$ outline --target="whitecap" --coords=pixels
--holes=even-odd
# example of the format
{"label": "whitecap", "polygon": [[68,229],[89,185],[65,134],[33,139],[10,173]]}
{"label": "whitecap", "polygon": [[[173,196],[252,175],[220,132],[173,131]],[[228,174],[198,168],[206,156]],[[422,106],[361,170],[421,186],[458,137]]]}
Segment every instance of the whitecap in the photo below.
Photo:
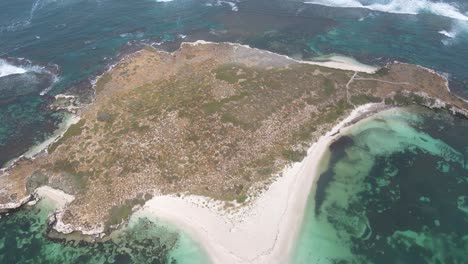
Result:
{"label": "whitecap", "polygon": [[215,0],[217,1],[213,3],[207,2],[209,3],[205,3],[205,6],[209,6],[210,7],[214,6],[219,7],[219,6],[228,5],[231,9],[231,10],[235,12],[240,10],[239,9],[237,5],[238,1],[233,1],[219,0]]}
{"label": "whitecap", "polygon": [[59,77],[56,75],[49,72],[47,73],[50,73],[52,77],[52,81],[50,85],[40,92],[40,95],[43,96],[45,95],[52,90],[55,84],[59,81]]}
{"label": "whitecap", "polygon": [[455,38],[457,34],[457,32],[453,31],[448,31],[444,30],[437,32],[449,38]]}
{"label": "whitecap", "polygon": [[438,33],[444,36],[441,40],[442,43],[447,46],[460,41],[459,38],[465,36],[465,39],[468,32],[468,22],[464,21],[457,21],[453,23],[450,29],[448,29],[440,30]]}
{"label": "whitecap", "polygon": [[6,61],[2,59],[0,59],[0,77],[2,77],[14,74],[21,74],[27,72],[27,70],[23,68],[15,66],[10,64]]}
{"label": "whitecap", "polygon": [[304,3],[316,4],[333,7],[350,8],[363,8],[383,12],[405,14],[414,14],[414,15],[425,12],[454,19],[468,21],[468,15],[459,10],[457,6],[449,3],[439,2],[432,2],[428,0],[391,0],[381,4],[381,1],[375,0],[371,1],[357,0],[309,0]]}
{"label": "whitecap", "polygon": [[[30,72],[34,72],[36,73],[50,75],[51,79],[50,85],[42,90],[39,94],[42,96],[48,93],[58,81],[59,79],[55,71],[42,66],[34,65],[29,60],[22,58],[17,58],[13,60],[22,65],[18,66],[14,65],[3,59],[0,59],[0,78],[3,77],[15,74],[24,74]],[[58,72],[58,65],[53,65]]]}
{"label": "whitecap", "polygon": [[226,4],[230,6],[232,11],[237,11],[239,10],[236,4],[237,3],[226,1],[218,1],[218,3],[222,4]]}

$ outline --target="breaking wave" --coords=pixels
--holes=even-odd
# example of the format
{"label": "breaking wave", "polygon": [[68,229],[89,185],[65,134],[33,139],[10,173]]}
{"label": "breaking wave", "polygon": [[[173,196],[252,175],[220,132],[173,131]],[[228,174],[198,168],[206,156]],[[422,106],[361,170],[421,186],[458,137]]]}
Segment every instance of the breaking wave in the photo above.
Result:
{"label": "breaking wave", "polygon": [[237,4],[240,1],[236,0],[232,1],[221,0],[218,0],[214,1],[210,1],[205,4],[207,6],[215,6],[219,7],[220,6],[224,6],[226,5],[230,7],[232,11],[239,11],[239,8]]}
{"label": "breaking wave", "polygon": [[26,72],[27,70],[23,68],[15,66],[2,59],[0,59],[0,77],[2,77],[14,74],[21,74]]}
{"label": "breaking wave", "polygon": [[366,0],[310,0],[305,2],[308,3],[334,7],[351,8],[361,8],[390,13],[412,14],[429,13],[454,19],[468,21],[468,14],[460,10],[459,7],[452,3],[438,2],[434,2],[427,0],[372,0],[374,1]]}
{"label": "breaking wave", "polygon": [[444,45],[448,46],[455,43],[461,39],[465,39],[463,40],[465,43],[468,33],[468,22],[462,21],[458,21],[457,23],[453,23],[450,29],[442,30],[437,32],[445,37],[441,40]]}
{"label": "breaking wave", "polygon": [[454,38],[456,37],[458,32],[451,30],[453,31],[442,30],[440,31],[439,32],[439,33],[449,38]]}
{"label": "breaking wave", "polygon": [[[21,90],[23,86],[29,89],[40,89],[40,95],[44,95],[51,90],[53,86],[58,80],[58,66],[56,65],[43,67],[43,66],[33,65],[30,61],[22,58],[12,59],[11,62],[0,58],[0,91],[3,93],[8,90],[13,90],[17,86],[17,90]],[[1,94],[0,99],[2,99],[3,94]]]}

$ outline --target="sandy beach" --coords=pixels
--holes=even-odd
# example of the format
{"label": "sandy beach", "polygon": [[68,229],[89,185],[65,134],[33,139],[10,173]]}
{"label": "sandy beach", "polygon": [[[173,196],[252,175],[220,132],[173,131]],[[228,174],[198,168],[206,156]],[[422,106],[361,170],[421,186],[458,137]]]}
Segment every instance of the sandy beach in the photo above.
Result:
{"label": "sandy beach", "polygon": [[47,147],[51,145],[53,143],[59,138],[63,136],[70,126],[77,123],[80,119],[78,116],[71,114],[67,114],[64,119],[61,123],[58,128],[53,134],[52,136],[48,138],[44,141],[39,144],[34,146],[23,155],[23,156],[27,158],[32,159],[38,154],[47,149]]}
{"label": "sandy beach", "polygon": [[3,166],[2,171],[7,169],[20,159],[24,157],[24,158],[33,159],[39,154],[44,152],[50,145],[63,136],[70,126],[77,123],[81,119],[76,115],[67,113],[67,114],[57,129],[52,135],[52,136],[48,138],[40,143],[32,146],[29,150],[22,155],[17,158],[13,159],[9,161]]}
{"label": "sandy beach", "polygon": [[[380,67],[364,64],[358,61],[353,58],[340,55],[335,55],[320,57],[310,60],[302,60],[294,59],[288,56],[279,54],[273,52],[252,47],[248,45],[230,42],[221,42],[223,43],[231,45],[235,47],[242,47],[254,50],[260,53],[271,54],[275,56],[281,57],[287,60],[297,62],[297,63],[315,65],[335,69],[345,70],[359,72],[367,73],[371,74],[376,72]],[[217,43],[203,40],[198,40],[194,42],[184,42],[180,45],[194,45],[213,44]]]}
{"label": "sandy beach", "polygon": [[309,194],[318,177],[321,158],[326,151],[330,143],[339,136],[343,129],[352,121],[368,112],[373,108],[374,104],[367,104],[353,110],[351,114],[311,146],[305,159],[284,169],[282,174],[266,191],[245,207],[241,207],[235,212],[228,212],[220,207],[219,203],[200,196],[158,196],[149,201],[135,215],[146,216],[151,215],[157,218],[168,221],[178,226],[190,235],[204,247],[208,256],[212,259],[213,263],[288,263],[291,250],[298,234]]}
{"label": "sandy beach", "polygon": [[59,209],[63,208],[67,204],[73,201],[76,198],[72,195],[70,195],[60,190],[52,188],[48,186],[44,186],[37,188],[35,192],[40,198],[44,198],[49,200]]}

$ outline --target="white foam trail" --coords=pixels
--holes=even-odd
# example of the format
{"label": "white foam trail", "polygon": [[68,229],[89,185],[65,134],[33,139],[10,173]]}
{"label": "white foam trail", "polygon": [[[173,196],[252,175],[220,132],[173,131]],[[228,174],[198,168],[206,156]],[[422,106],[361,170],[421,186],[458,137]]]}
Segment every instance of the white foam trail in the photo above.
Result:
{"label": "white foam trail", "polygon": [[2,77],[14,74],[21,74],[27,72],[27,70],[20,67],[15,66],[8,63],[4,60],[0,59],[0,77]]}
{"label": "white foam trail", "polygon": [[451,32],[444,30],[437,32],[447,37],[451,38],[455,38],[457,34],[457,32],[453,31],[449,31]]}
{"label": "white foam trail", "polygon": [[40,96],[44,96],[45,95],[52,90],[54,86],[59,80],[59,78],[54,74],[52,74],[53,78],[53,80],[50,86],[46,88],[40,92]]}
{"label": "white foam trail", "polygon": [[[42,96],[48,93],[54,86],[57,82],[58,82],[59,78],[56,74],[48,70],[44,67],[36,65],[31,65],[31,62],[27,59],[28,65],[24,65],[20,67],[10,64],[6,61],[2,59],[0,59],[0,78],[3,77],[10,75],[17,74],[23,74],[29,72],[34,72],[42,74],[46,74],[50,75],[53,79],[51,85],[40,92],[41,97]],[[20,58],[17,60],[25,60],[21,58]],[[58,70],[58,66],[56,65],[56,66]]]}
{"label": "white foam trail", "polygon": [[468,22],[464,21],[458,21],[454,23],[453,23],[450,29],[444,30],[439,31],[438,33],[444,36],[445,38],[441,40],[443,44],[447,46],[452,44],[458,42],[458,37],[463,34],[465,37],[468,32]]}
{"label": "white foam trail", "polygon": [[389,13],[412,14],[418,14],[424,12],[428,12],[437,15],[459,20],[468,21],[468,15],[463,13],[454,5],[442,2],[432,2],[428,0],[391,0],[386,3],[380,3],[377,1],[366,1],[363,3],[359,0],[310,0],[305,2],[306,3],[315,4],[333,7],[352,8],[362,8]]}
{"label": "white foam trail", "polygon": [[206,3],[203,5],[211,7],[214,6],[220,7],[218,6],[228,5],[231,9],[231,10],[235,12],[239,11],[239,7],[237,6],[238,0],[231,1],[223,0],[215,0],[217,1],[212,3],[210,2]]}
{"label": "white foam trail", "polygon": [[217,6],[219,6],[223,4],[226,4],[230,6],[232,11],[237,11],[239,10],[236,4],[237,3],[226,1],[218,0],[217,2]]}
{"label": "white foam trail", "polygon": [[36,12],[52,4],[66,4],[74,1],[60,0],[34,0],[34,1],[31,8],[29,18],[26,22],[26,24],[30,24],[35,15]]}
{"label": "white foam trail", "polygon": [[28,22],[30,23],[32,21],[35,11],[38,9],[41,2],[41,0],[35,0],[31,8],[30,14]]}
{"label": "white foam trail", "polygon": [[[31,25],[31,22],[35,15],[36,11],[42,8],[44,4],[44,0],[34,0],[34,1],[29,12],[29,17],[23,20],[14,22],[8,26],[4,26],[0,27],[0,32],[7,31],[15,31],[19,29],[22,29]],[[35,37],[38,38],[38,36]]]}

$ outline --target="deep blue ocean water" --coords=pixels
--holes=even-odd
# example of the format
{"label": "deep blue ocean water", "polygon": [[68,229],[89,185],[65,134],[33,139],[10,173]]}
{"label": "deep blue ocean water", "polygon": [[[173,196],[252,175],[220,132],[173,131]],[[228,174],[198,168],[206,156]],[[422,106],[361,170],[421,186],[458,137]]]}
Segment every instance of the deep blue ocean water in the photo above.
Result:
{"label": "deep blue ocean water", "polygon": [[[205,40],[238,42],[298,58],[307,59],[332,53],[336,53],[354,57],[365,63],[381,65],[394,60],[418,64],[434,69],[447,75],[451,81],[451,90],[468,99],[468,71],[465,64],[468,59],[468,5],[465,1],[395,0],[315,0],[310,2],[281,0],[252,0],[224,2],[212,0],[175,0],[171,2],[160,2],[152,0],[4,0],[0,4],[0,165],[20,155],[33,145],[50,136],[62,120],[63,114],[50,110],[49,105],[54,95],[69,91],[75,92],[88,89],[92,80],[121,56],[141,48],[144,43],[172,50],[182,41]],[[446,140],[459,137],[446,136],[447,130],[442,130],[440,137]],[[456,140],[450,144],[464,147],[464,140]],[[460,128],[449,132],[458,136],[463,133]],[[8,229],[12,237],[21,233]],[[0,225],[6,223],[0,219]]]}

